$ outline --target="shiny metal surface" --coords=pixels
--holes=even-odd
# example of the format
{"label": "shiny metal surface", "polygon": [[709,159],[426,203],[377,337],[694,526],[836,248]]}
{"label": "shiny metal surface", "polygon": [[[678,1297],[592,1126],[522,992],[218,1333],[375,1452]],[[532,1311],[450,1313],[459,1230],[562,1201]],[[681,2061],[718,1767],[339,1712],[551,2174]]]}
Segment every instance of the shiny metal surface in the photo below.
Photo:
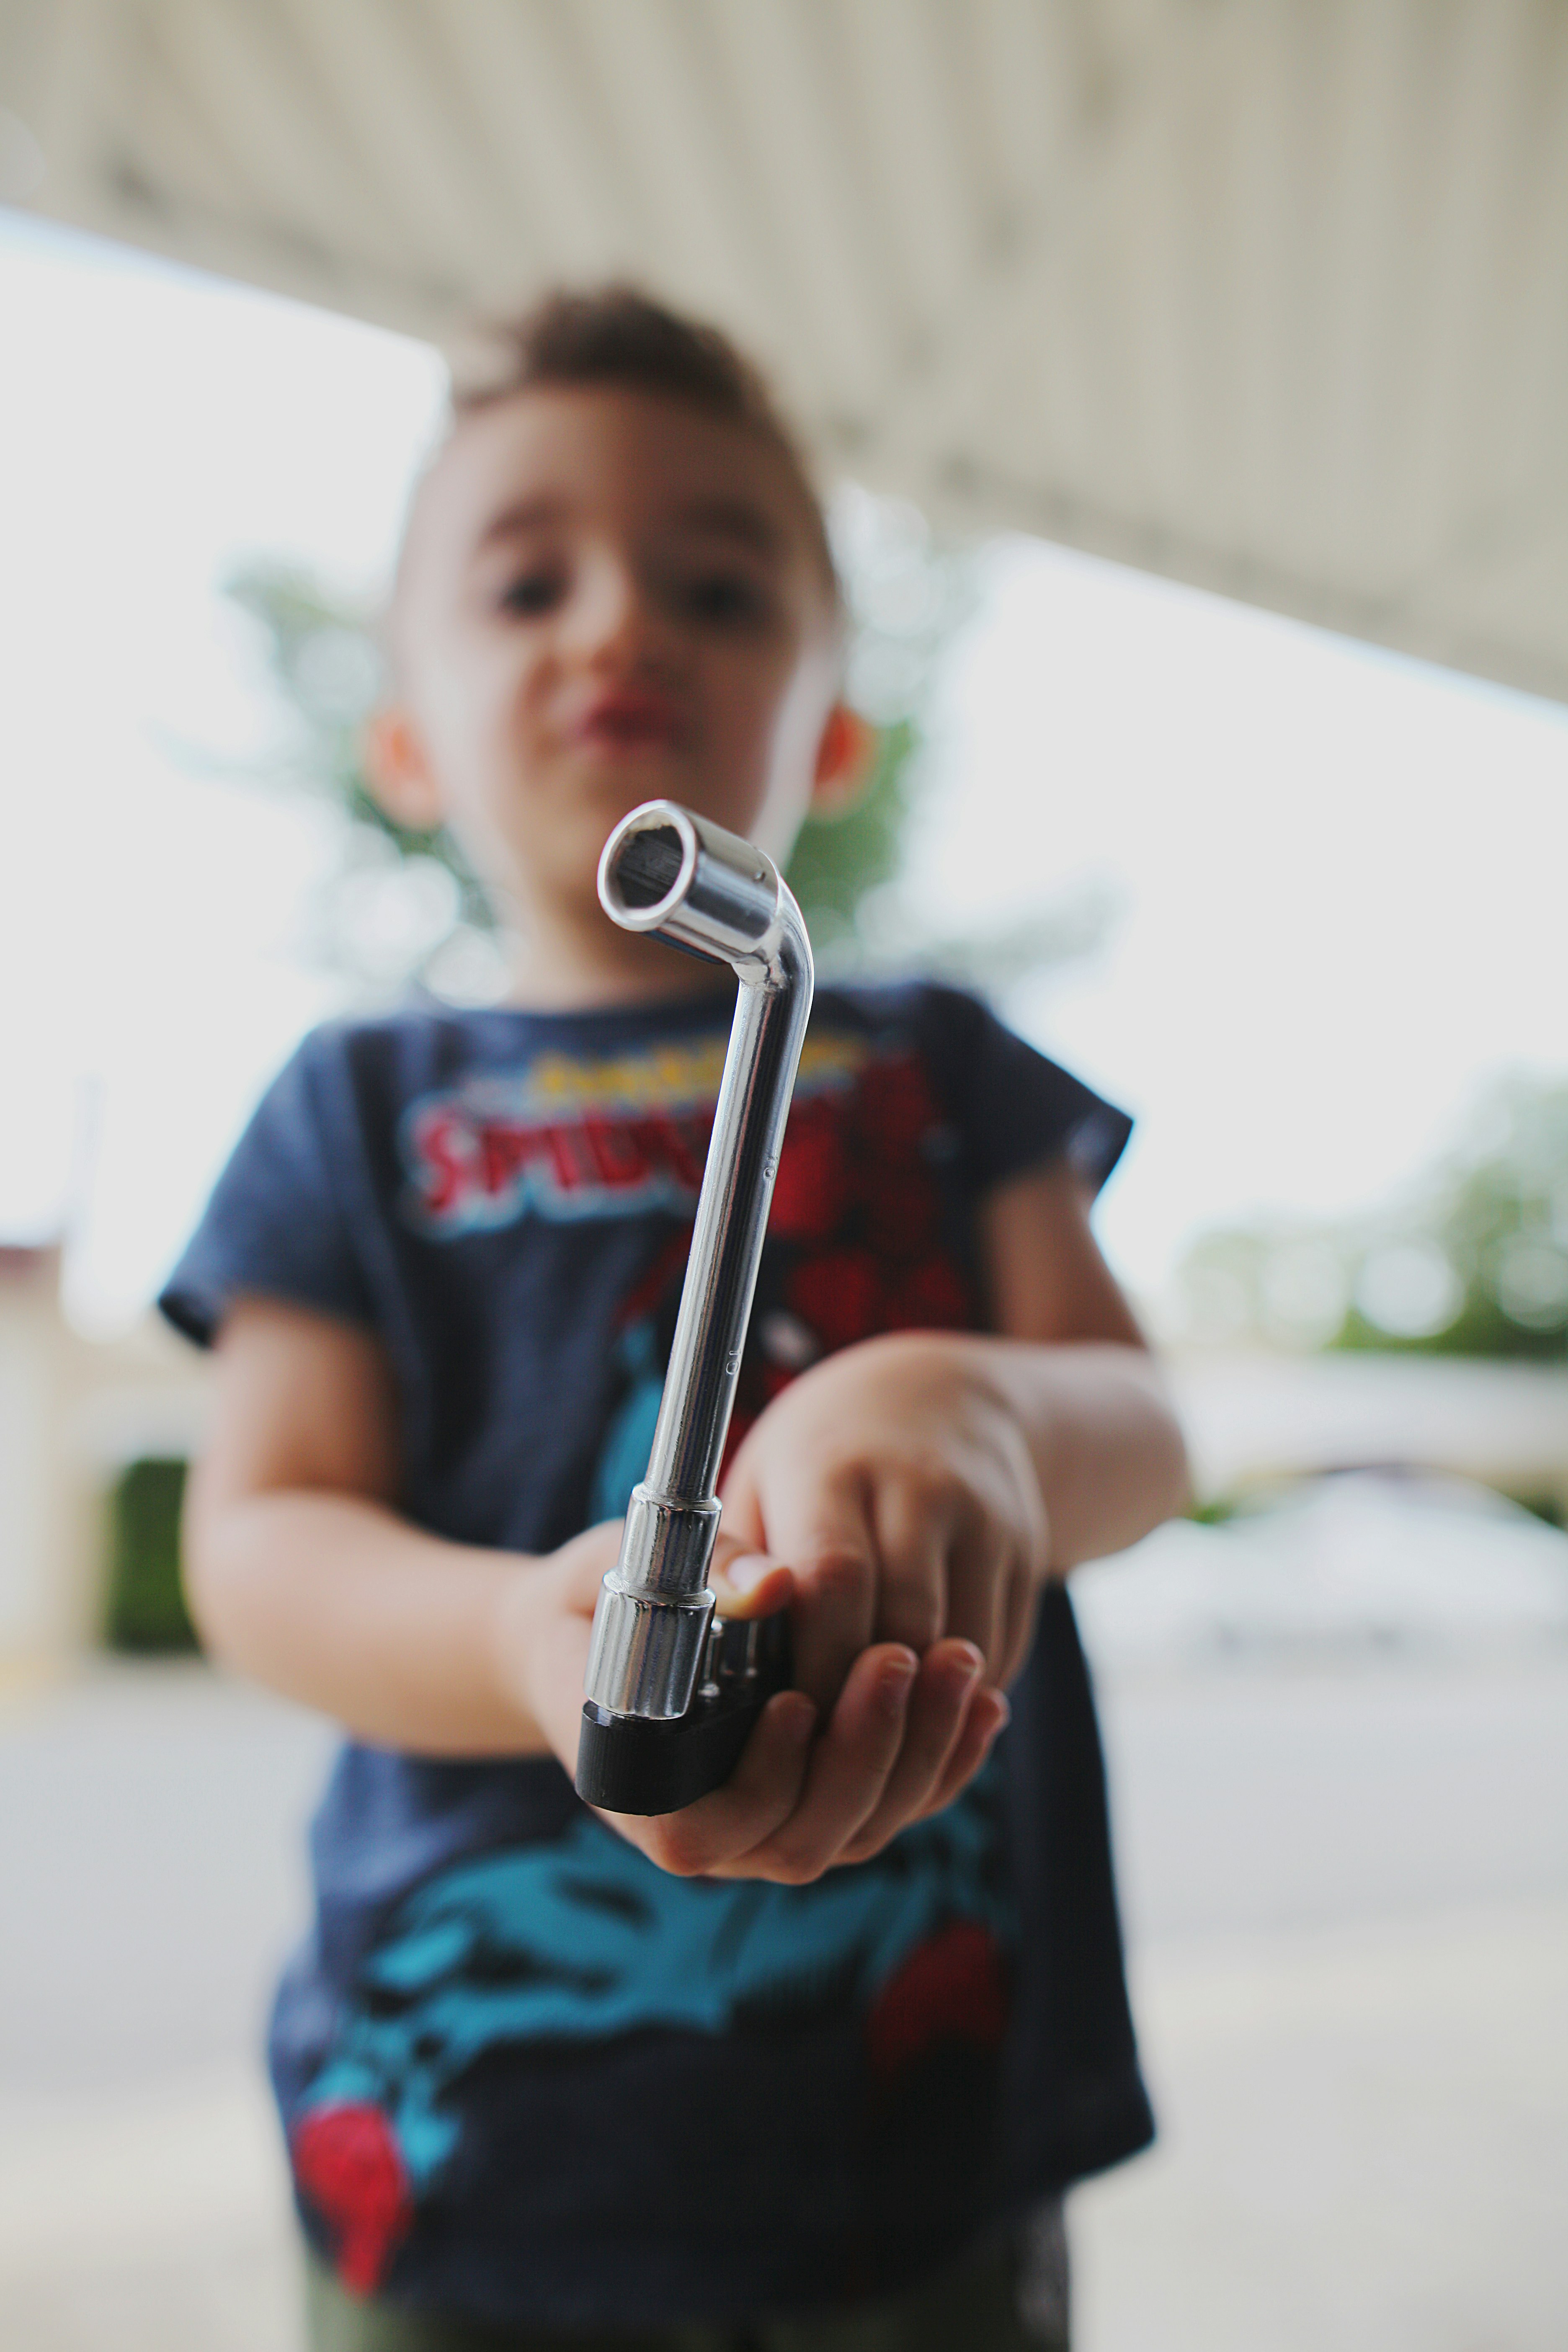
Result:
{"label": "shiny metal surface", "polygon": [[585,1687],[587,1698],[616,1714],[668,1719],[686,1713],[704,1650],[714,1598],[706,1582],[720,1513],[714,1492],[731,1414],[783,1135],[813,994],[813,961],[799,908],[770,860],[754,846],[669,802],[649,803],[626,817],[606,843],[599,867],[599,895],[607,913],[626,929],[651,931],[732,968],[740,983],[671,1353],[646,1477],[629,1507],[619,1560],[601,1589]]}

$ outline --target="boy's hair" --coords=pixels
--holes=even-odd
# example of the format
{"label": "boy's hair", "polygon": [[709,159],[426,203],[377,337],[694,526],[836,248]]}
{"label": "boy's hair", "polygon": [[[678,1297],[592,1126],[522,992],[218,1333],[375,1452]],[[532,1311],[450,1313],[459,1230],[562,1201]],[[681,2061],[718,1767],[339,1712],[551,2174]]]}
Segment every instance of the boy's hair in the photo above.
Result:
{"label": "boy's hair", "polygon": [[762,373],[719,329],[672,311],[627,284],[612,284],[597,290],[554,290],[520,318],[488,324],[477,338],[479,363],[455,362],[450,403],[452,428],[498,403],[534,388],[604,386],[675,400],[754,435],[783,460],[810,529],[813,551],[837,613],[842,596],[821,502],[799,445],[782,417]]}

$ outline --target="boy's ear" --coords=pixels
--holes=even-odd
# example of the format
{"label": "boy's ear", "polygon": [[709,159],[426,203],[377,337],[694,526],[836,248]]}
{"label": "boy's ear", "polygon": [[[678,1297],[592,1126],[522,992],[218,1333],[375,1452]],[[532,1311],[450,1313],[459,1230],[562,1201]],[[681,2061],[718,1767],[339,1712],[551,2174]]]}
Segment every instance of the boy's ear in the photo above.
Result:
{"label": "boy's ear", "polygon": [[434,832],[443,822],[445,810],[421,730],[406,706],[390,703],[374,712],[366,724],[363,747],[367,781],[379,804],[397,824],[413,832]]}
{"label": "boy's ear", "polygon": [[828,714],[818,747],[811,805],[814,814],[828,816],[845,814],[873,775],[880,733],[866,718],[839,700]]}

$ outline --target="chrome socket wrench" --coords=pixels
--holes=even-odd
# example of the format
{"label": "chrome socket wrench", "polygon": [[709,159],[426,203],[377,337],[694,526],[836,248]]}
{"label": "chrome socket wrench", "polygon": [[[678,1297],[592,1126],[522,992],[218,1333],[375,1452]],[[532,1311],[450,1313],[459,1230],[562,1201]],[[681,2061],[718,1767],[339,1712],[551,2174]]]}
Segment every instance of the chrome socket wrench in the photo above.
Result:
{"label": "chrome socket wrench", "polygon": [[668,801],[642,805],[616,825],[601,856],[597,890],[605,912],[625,929],[657,933],[675,945],[733,969],[739,990],[666,1380],[646,1475],[630,1498],[617,1565],[605,1579],[595,1619],[574,1785],[584,1801],[613,1811],[650,1815],[678,1811],[727,1779],[764,1703],[790,1681],[787,1612],[759,1621],[719,1620],[708,1576],[721,1509],[714,1492],[727,1436],[780,1150],[813,994],[813,959],[799,908],[771,861],[752,845]]}

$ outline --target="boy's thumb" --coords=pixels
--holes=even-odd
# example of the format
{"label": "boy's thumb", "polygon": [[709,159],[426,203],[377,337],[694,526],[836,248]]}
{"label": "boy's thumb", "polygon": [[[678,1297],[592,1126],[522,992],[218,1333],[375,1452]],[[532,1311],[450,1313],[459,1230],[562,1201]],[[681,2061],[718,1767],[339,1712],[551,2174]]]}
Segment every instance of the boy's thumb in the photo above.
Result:
{"label": "boy's thumb", "polygon": [[839,1483],[815,1485],[807,1476],[770,1514],[767,1539],[777,1554],[790,1560],[806,1577],[826,1563],[857,1564],[869,1576],[876,1572],[875,1541],[864,1496]]}
{"label": "boy's thumb", "polygon": [[765,1554],[736,1545],[726,1553],[721,1538],[710,1577],[717,1594],[719,1612],[728,1618],[742,1619],[769,1615],[788,1605],[793,1596],[795,1580],[789,1568]]}

